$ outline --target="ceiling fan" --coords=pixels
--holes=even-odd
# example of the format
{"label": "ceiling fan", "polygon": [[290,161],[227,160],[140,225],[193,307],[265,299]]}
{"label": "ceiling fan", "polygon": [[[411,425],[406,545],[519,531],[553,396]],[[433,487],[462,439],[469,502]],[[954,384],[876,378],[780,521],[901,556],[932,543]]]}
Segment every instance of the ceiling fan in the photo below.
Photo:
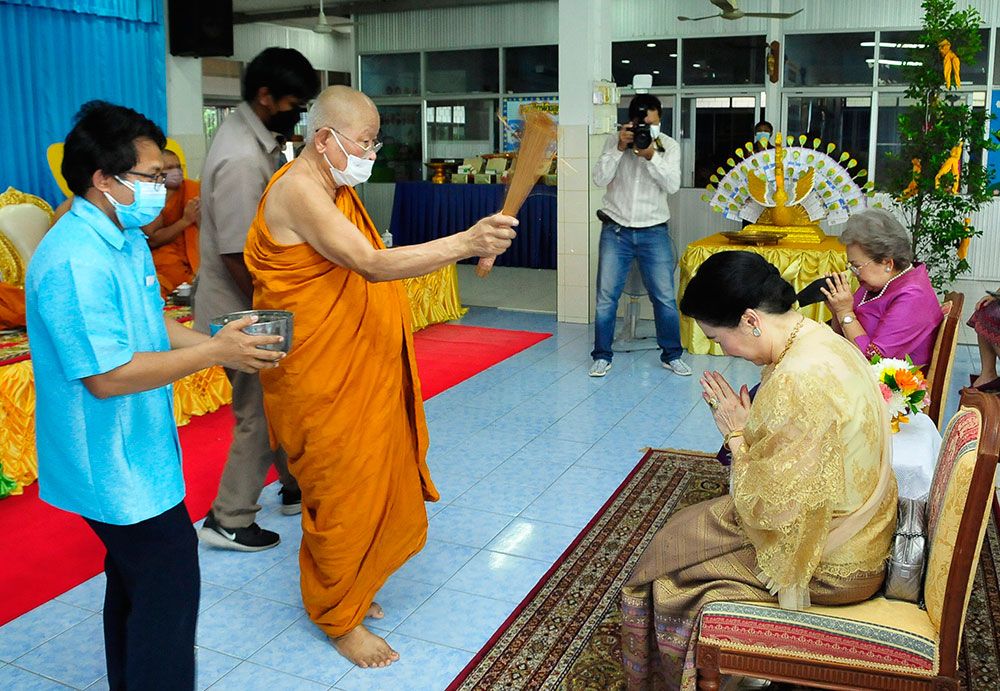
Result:
{"label": "ceiling fan", "polygon": [[324,11],[324,5],[323,0],[319,0],[319,11],[316,24],[313,28],[313,32],[324,34],[330,34],[334,32],[343,33],[350,33],[350,27],[354,26],[353,22],[340,22],[332,24],[328,21]]}
{"label": "ceiling fan", "polygon": [[794,16],[802,11],[802,9],[789,13],[759,12],[745,12],[739,9],[737,0],[710,0],[711,3],[723,11],[719,14],[709,15],[701,17],[695,17],[677,16],[678,21],[699,21],[719,17],[729,20],[735,20],[747,17],[755,17],[785,19]]}

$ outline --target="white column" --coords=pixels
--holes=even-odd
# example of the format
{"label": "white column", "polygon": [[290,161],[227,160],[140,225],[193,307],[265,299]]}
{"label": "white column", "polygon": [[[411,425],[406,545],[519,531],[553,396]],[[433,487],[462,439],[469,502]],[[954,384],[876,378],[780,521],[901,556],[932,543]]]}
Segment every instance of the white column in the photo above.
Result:
{"label": "white column", "polygon": [[167,105],[168,124],[166,134],[178,142],[183,149],[187,164],[187,178],[199,179],[206,152],[206,147],[202,115],[203,102],[202,85],[202,62],[200,58],[175,57],[168,53],[166,57]]}
{"label": "white column", "polygon": [[594,106],[593,101],[594,81],[600,79],[611,79],[611,0],[559,0],[559,118],[560,122],[558,196],[558,320],[587,324],[592,318],[600,225],[595,216],[603,191],[592,186],[591,171],[606,135],[592,133],[615,120],[615,106]]}

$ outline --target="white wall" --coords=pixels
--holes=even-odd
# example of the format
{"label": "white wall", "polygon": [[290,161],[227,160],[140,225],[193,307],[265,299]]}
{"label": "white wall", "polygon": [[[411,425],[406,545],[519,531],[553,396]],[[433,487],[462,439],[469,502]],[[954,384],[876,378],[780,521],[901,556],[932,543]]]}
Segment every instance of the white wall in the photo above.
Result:
{"label": "white wall", "polygon": [[356,189],[377,230],[381,233],[389,230],[394,199],[395,183],[381,183],[367,182]]}
{"label": "white wall", "polygon": [[316,69],[332,71],[352,72],[354,63],[354,49],[351,35],[334,32],[330,34],[320,34],[308,29],[302,29],[267,23],[255,23],[234,26],[234,54],[232,59],[248,63],[265,48],[274,46],[298,49],[306,57]]}
{"label": "white wall", "polygon": [[[705,0],[673,0],[668,3],[651,3],[647,0],[614,0],[613,31],[614,40],[651,37],[660,38],[718,36],[720,32],[731,31],[743,34],[764,33],[772,36],[784,32],[804,32],[914,28],[918,28],[922,22],[921,0],[800,0],[793,2],[778,0],[744,0],[739,4],[744,11],[792,12],[802,7],[802,12],[788,19],[745,18],[737,21],[714,19],[695,22],[678,22],[677,15],[698,17],[711,14],[717,9]],[[995,0],[961,0],[956,3],[959,9],[969,6],[978,8],[986,25],[992,24],[1000,15],[1000,3]]]}
{"label": "white wall", "polygon": [[187,164],[188,178],[199,178],[206,151],[202,117],[202,76],[201,59],[195,58],[175,57],[168,54],[166,58],[167,98],[167,135],[177,141],[183,149]]}
{"label": "white wall", "polygon": [[557,0],[546,2],[510,3],[354,16],[357,48],[359,53],[447,49],[525,45],[556,44],[559,37],[559,16]]}

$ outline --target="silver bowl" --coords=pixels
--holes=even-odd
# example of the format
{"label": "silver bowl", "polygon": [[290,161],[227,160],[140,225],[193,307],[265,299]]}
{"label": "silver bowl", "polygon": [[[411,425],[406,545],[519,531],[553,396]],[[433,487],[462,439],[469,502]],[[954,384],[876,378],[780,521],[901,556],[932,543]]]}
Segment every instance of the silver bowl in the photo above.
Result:
{"label": "silver bowl", "polygon": [[262,349],[277,351],[289,352],[292,345],[293,326],[294,316],[292,312],[280,310],[249,310],[222,315],[210,320],[210,332],[213,336],[228,323],[249,316],[258,315],[258,321],[243,329],[244,333],[255,335],[279,335],[283,337],[283,342],[261,346]]}

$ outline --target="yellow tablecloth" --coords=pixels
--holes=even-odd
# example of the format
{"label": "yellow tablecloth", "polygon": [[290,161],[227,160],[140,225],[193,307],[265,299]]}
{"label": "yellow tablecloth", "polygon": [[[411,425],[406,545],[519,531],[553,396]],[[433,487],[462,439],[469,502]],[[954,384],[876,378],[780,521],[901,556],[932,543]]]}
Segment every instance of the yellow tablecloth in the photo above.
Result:
{"label": "yellow tablecloth", "polygon": [[[25,360],[0,368],[0,464],[3,474],[14,480],[15,486],[10,494],[20,494],[23,487],[37,480],[37,459],[35,445],[35,423],[34,419],[35,397],[32,361]],[[192,416],[212,412],[231,401],[231,387],[222,368],[216,366],[190,375],[174,383],[174,416],[178,426],[186,425]]]}
{"label": "yellow tablecloth", "polygon": [[[783,277],[798,291],[825,274],[844,271],[847,267],[846,249],[836,237],[828,237],[820,244],[783,243],[776,246],[755,247],[732,244],[720,233],[689,244],[679,261],[680,271],[678,296],[682,296],[688,284],[700,265],[709,257],[718,252],[737,250],[755,252],[780,269]],[[723,355],[721,347],[707,338],[694,320],[680,315],[680,332],[682,345],[692,354],[704,354]],[[798,310],[804,315],[818,321],[828,321],[832,316],[822,302]]]}
{"label": "yellow tablecloth", "polygon": [[468,310],[461,305],[458,289],[457,269],[455,265],[449,265],[427,275],[403,280],[411,303],[412,319],[412,327],[415,332],[429,325],[461,318]]}
{"label": "yellow tablecloth", "polygon": [[[24,487],[37,480],[37,464],[34,415],[35,397],[32,364],[29,359],[0,366],[0,472],[14,481],[14,487],[10,494],[21,494]],[[429,325],[460,318],[467,310],[461,306],[458,292],[456,267],[451,265],[429,274],[404,281],[411,303],[414,332]],[[178,426],[186,425],[192,416],[206,415],[231,402],[231,387],[222,367],[213,367],[185,377],[174,384],[174,414]],[[5,496],[0,481],[0,497]]]}

